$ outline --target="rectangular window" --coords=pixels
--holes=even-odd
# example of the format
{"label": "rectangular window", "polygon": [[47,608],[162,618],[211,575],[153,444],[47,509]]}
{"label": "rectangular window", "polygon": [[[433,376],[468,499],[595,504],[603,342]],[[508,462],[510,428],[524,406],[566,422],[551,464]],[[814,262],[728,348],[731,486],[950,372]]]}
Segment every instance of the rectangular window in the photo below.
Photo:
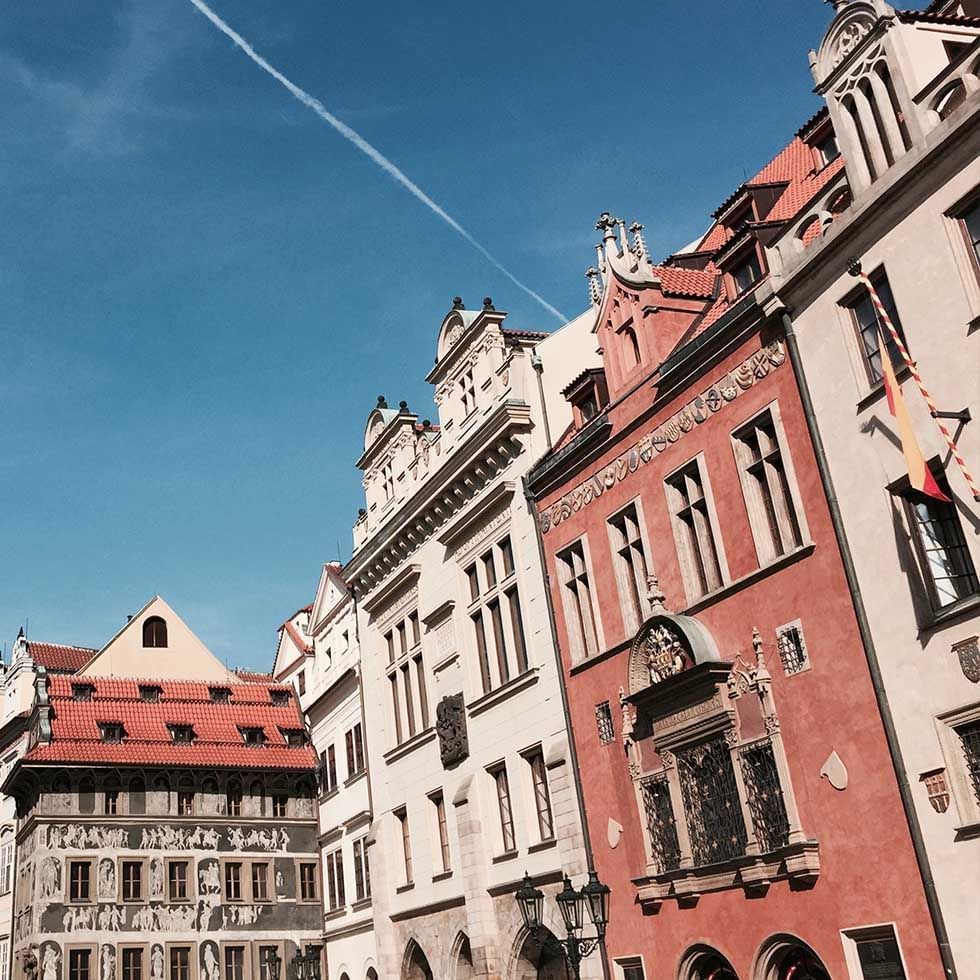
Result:
{"label": "rectangular window", "polygon": [[288,814],[288,795],[283,793],[274,793],[272,796],[272,816],[278,818],[285,818]]}
{"label": "rectangular window", "polygon": [[223,946],[224,968],[224,980],[244,980],[245,976],[245,948],[242,946]]}
{"label": "rectangular window", "polygon": [[362,723],[358,723],[346,733],[346,744],[348,777],[358,774],[365,769]]}
{"label": "rectangular window", "polygon": [[124,947],[121,951],[122,980],[143,980],[143,972],[144,950],[139,947]]}
{"label": "rectangular window", "polygon": [[[300,900],[306,902],[313,902],[319,899],[319,891],[317,885],[317,877],[318,865],[313,862],[302,862],[299,866]],[[343,892],[342,868],[339,851],[337,857],[337,865],[341,870],[338,886],[342,900]]]}
{"label": "rectangular window", "polygon": [[184,902],[189,899],[188,884],[188,861],[170,861],[168,867],[168,883],[169,901],[174,902]]}
{"label": "rectangular window", "polygon": [[778,628],[776,632],[777,648],[782,666],[785,674],[790,675],[804,671],[810,666],[807,649],[800,621],[795,622]]}
{"label": "rectangular window", "polygon": [[169,948],[169,980],[191,980],[191,948],[188,946],[175,946]]}
{"label": "rectangular window", "polygon": [[121,865],[122,891],[122,902],[141,902],[143,898],[143,861],[123,861]]}
{"label": "rectangular window", "polygon": [[575,660],[580,660],[599,652],[593,598],[583,542],[579,540],[557,556],[561,573],[563,601],[569,637],[576,654]]}
{"label": "rectangular window", "polygon": [[775,851],[788,843],[789,827],[782,790],[772,746],[767,738],[740,747],[739,752],[744,786],[754,829],[760,851],[764,853]]}
{"label": "rectangular window", "polygon": [[893,925],[882,925],[841,931],[848,973],[852,980],[906,980],[907,975],[903,958]]}
{"label": "rectangular window", "polygon": [[269,960],[274,956],[280,959],[280,965],[279,976],[282,977],[282,955],[278,946],[262,944],[258,946],[257,952],[259,972],[259,980],[272,980],[272,973]]}
{"label": "rectangular window", "polygon": [[671,803],[667,773],[659,773],[643,779],[640,784],[641,795],[652,863],[662,873],[679,868],[680,863],[680,851],[674,814]]}
{"label": "rectangular window", "polygon": [[69,883],[69,902],[74,903],[87,903],[91,901],[91,863],[87,860],[68,861]]}
{"label": "rectangular window", "polygon": [[[421,630],[417,611],[412,611],[386,636],[389,656],[388,676],[396,742],[398,744],[429,727],[429,713],[426,676],[421,645]],[[359,724],[347,734],[348,775],[354,775],[366,769],[362,730]]]}
{"label": "rectangular window", "polygon": [[[862,357],[870,385],[876,385],[882,381],[883,375],[878,327],[879,319],[874,303],[866,289],[862,289],[858,296],[848,304],[858,337]],[[906,345],[905,337],[888,279],[882,270],[869,277],[894,327]],[[886,338],[886,346],[896,371],[905,364],[898,348],[890,336],[886,326],[881,323],[881,334]]]}
{"label": "rectangular window", "polygon": [[444,796],[442,792],[432,794],[429,798],[433,805],[436,831],[439,848],[439,854],[441,865],[440,872],[449,872],[451,868],[451,856]]}
{"label": "rectangular window", "polygon": [[956,726],[954,730],[962,749],[965,772],[977,806],[980,807],[980,719],[962,725]]}
{"label": "rectangular window", "polygon": [[243,901],[242,881],[242,866],[241,862],[227,862],[224,866],[224,886],[225,900],[229,902],[239,902]]}
{"label": "rectangular window", "polygon": [[228,815],[237,817],[242,815],[242,804],[243,796],[241,784],[235,783],[228,786],[226,793],[226,807]]}
{"label": "rectangular window", "polygon": [[251,877],[252,901],[257,903],[269,901],[269,864],[265,862],[253,862],[250,869]]}
{"label": "rectangular window", "polygon": [[12,841],[4,844],[0,850],[0,896],[10,892],[12,887],[13,861],[14,855],[14,843]]}
{"label": "rectangular window", "polygon": [[363,837],[354,841],[353,848],[355,884],[355,901],[360,902],[371,897],[370,886],[370,875],[368,866],[367,839]]}
{"label": "rectangular window", "polygon": [[104,793],[104,815],[117,815],[119,812],[119,798],[120,794],[118,790],[110,789],[106,789]]}
{"label": "rectangular window", "polygon": [[612,743],[615,739],[615,732],[613,724],[611,708],[609,701],[605,701],[595,706],[595,711],[598,736],[601,743],[606,744]]}
{"label": "rectangular window", "polygon": [[406,810],[403,808],[395,812],[395,816],[399,824],[399,831],[401,839],[403,858],[403,865],[405,877],[405,883],[413,883],[413,864],[409,824]]}
{"label": "rectangular window", "polygon": [[325,755],[325,786],[328,793],[337,787],[338,783],[335,746],[332,743],[327,749]]}
{"label": "rectangular window", "polygon": [[792,494],[784,458],[784,450],[771,410],[767,410],[735,433],[733,437],[749,518],[761,565],[802,546],[803,536]]}
{"label": "rectangular window", "polygon": [[743,259],[732,268],[731,274],[735,284],[737,295],[745,292],[762,278],[762,270],[758,255],[754,246]]}
{"label": "rectangular window", "polygon": [[545,762],[543,753],[539,750],[526,756],[531,772],[539,834],[542,841],[554,838],[554,824]]}
{"label": "rectangular window", "polygon": [[300,670],[297,676],[297,683],[298,693],[303,696],[306,692],[306,683],[305,670]]}
{"label": "rectangular window", "polygon": [[631,635],[636,632],[648,613],[647,590],[648,569],[637,508],[634,502],[608,520],[609,531],[615,564],[615,573],[626,632]]}
{"label": "rectangular window", "polygon": [[722,573],[700,465],[696,459],[666,481],[676,540],[680,554],[681,564],[689,599],[692,601],[722,586]]}
{"label": "rectangular window", "polygon": [[85,948],[69,949],[68,958],[68,980],[94,980],[91,970],[92,966],[92,950]]}
{"label": "rectangular window", "polygon": [[193,790],[178,790],[177,797],[177,810],[179,815],[186,816],[194,815],[194,801],[195,795]]}
{"label": "rectangular window", "polygon": [[503,764],[489,772],[495,783],[500,823],[503,852],[507,853],[516,850],[516,845],[511,801],[507,771]]}
{"label": "rectangular window", "polygon": [[345,886],[342,851],[338,849],[325,856],[325,861],[327,876],[327,901],[329,910],[333,911],[346,906]]}
{"label": "rectangular window", "polygon": [[10,952],[9,941],[7,938],[0,940],[0,980],[9,980],[10,972]]}
{"label": "rectangular window", "polygon": [[[933,608],[938,611],[978,592],[978,577],[961,526],[958,513],[954,504],[911,492],[904,499],[915,547]],[[950,490],[943,472],[936,467],[930,467],[939,488],[949,496]]]}
{"label": "rectangular window", "polygon": [[980,274],[980,200],[977,200],[959,215],[958,219],[973,261],[975,270]]}

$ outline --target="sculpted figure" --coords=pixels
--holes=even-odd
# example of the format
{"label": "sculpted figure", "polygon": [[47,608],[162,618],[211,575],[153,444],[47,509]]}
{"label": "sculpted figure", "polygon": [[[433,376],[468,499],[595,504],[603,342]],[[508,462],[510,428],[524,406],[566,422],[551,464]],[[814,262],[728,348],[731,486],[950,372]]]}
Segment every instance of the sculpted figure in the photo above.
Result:
{"label": "sculpted figure", "polygon": [[102,963],[101,974],[102,980],[114,980],[115,976],[115,952],[112,946],[106,945],[102,945]]}
{"label": "sculpted figure", "polygon": [[164,974],[164,958],[161,946],[154,946],[151,953],[151,980],[163,980]]}
{"label": "sculpted figure", "polygon": [[49,943],[45,948],[42,965],[43,973],[43,980],[58,980],[58,971],[60,955],[56,947]]}
{"label": "sculpted figure", "polygon": [[111,859],[103,858],[100,863],[99,868],[98,891],[99,897],[106,898],[111,898],[115,897],[115,866]]}
{"label": "sculpted figure", "polygon": [[49,856],[44,861],[41,867],[40,879],[41,887],[41,898],[50,898],[54,896],[59,889],[60,881],[60,862],[57,858]]}
{"label": "sculpted figure", "polygon": [[163,893],[163,863],[161,859],[156,858],[151,862],[150,877],[150,886],[151,894],[155,896],[161,896]]}
{"label": "sculpted figure", "polygon": [[204,961],[204,980],[220,980],[220,975],[218,961],[213,942],[205,944],[203,957]]}

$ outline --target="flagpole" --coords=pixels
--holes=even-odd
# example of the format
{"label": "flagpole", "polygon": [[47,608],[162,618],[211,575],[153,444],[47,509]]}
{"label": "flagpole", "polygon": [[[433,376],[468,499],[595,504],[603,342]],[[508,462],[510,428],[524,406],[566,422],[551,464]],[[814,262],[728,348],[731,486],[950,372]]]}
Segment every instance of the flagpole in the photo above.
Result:
{"label": "flagpole", "polygon": [[[980,492],[952,435],[942,419],[933,399],[908,351],[904,342],[887,312],[871,280],[863,270],[859,260],[854,259],[847,270],[862,282],[867,289],[880,321],[885,327],[900,353],[905,365],[914,379],[923,398],[939,430],[957,463],[967,485],[976,501],[980,501]],[[882,358],[891,356],[886,348],[880,352]]]}

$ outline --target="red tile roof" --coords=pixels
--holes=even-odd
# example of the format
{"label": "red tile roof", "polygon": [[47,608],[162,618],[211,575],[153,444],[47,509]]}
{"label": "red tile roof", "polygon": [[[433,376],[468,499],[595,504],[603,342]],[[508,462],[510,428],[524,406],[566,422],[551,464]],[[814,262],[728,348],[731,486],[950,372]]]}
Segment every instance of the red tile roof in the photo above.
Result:
{"label": "red tile roof", "polygon": [[274,683],[272,674],[268,673],[253,671],[243,668],[234,668],[233,673],[246,683],[270,684]]}
{"label": "red tile roof", "polygon": [[[224,685],[192,681],[103,678],[80,676],[50,676],[47,687],[52,710],[52,742],[35,746],[25,757],[25,762],[257,768],[313,771],[316,757],[311,746],[289,747],[281,730],[301,730],[304,724],[291,686],[251,683]],[[121,722],[126,736],[121,743],[102,742],[99,722]],[[196,737],[192,743],[173,743],[167,725],[192,725]],[[260,747],[245,746],[240,728],[263,728],[266,742]],[[72,687],[82,682],[95,688],[89,701],[74,700]],[[149,685],[161,688],[158,702],[141,701],[138,688]],[[225,687],[231,692],[228,703],[212,702],[209,687]],[[272,704],[271,691],[287,692],[289,700],[282,706]]]}
{"label": "red tile roof", "polygon": [[83,668],[93,657],[98,652],[96,649],[59,644],[32,641],[28,641],[28,651],[35,663],[46,668],[49,672],[64,673],[74,673]]}
{"label": "red tile roof", "polygon": [[286,621],[282,627],[289,636],[296,648],[301,651],[311,655],[314,651],[313,645],[303,638],[296,627],[290,621]]}
{"label": "red tile roof", "polygon": [[715,285],[717,278],[717,270],[712,264],[706,270],[700,270],[669,266],[663,266],[655,267],[654,272],[660,278],[664,294],[682,297],[701,298],[711,298],[714,294]]}

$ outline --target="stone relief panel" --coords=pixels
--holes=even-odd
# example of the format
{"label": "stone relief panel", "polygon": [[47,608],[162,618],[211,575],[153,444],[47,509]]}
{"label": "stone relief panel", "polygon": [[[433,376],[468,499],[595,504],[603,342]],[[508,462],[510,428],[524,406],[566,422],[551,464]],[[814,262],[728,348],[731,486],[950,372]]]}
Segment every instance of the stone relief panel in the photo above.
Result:
{"label": "stone relief panel", "polygon": [[40,898],[45,899],[55,899],[61,897],[61,860],[53,856],[43,858],[40,868]]}
{"label": "stone relief panel", "polygon": [[116,886],[115,865],[114,861],[108,858],[102,858],[99,864],[98,877],[98,898],[113,899],[116,894]]}
{"label": "stone relief panel", "polygon": [[464,760],[469,754],[464,698],[463,692],[445,696],[437,706],[435,727],[439,742],[441,763],[444,767],[448,768]]}

